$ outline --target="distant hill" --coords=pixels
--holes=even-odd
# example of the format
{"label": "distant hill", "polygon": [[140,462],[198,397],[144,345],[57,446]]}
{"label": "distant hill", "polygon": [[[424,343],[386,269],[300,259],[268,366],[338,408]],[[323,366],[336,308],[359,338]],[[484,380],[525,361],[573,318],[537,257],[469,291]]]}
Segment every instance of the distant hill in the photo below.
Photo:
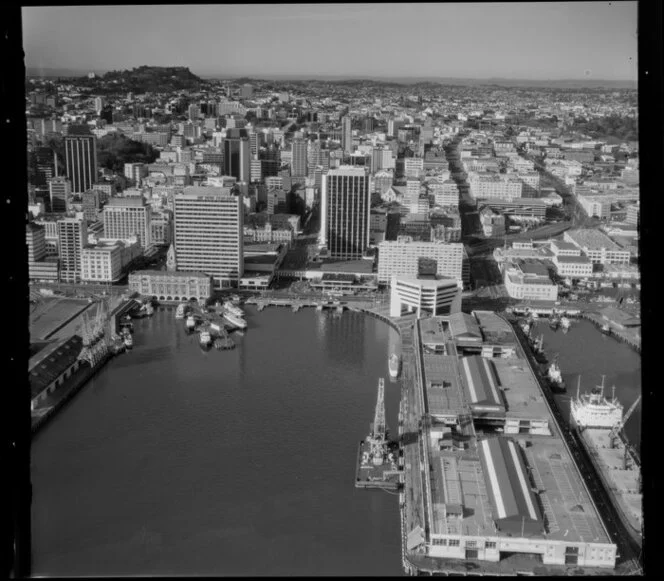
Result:
{"label": "distant hill", "polygon": [[168,67],[143,66],[129,70],[108,72],[98,79],[102,83],[115,83],[123,90],[138,92],[159,92],[183,90],[196,90],[205,82],[186,67]]}

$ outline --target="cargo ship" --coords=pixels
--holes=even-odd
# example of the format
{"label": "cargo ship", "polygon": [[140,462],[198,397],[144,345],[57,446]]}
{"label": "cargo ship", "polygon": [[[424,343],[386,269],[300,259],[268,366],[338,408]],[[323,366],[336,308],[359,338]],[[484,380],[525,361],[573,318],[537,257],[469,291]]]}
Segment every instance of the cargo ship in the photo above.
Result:
{"label": "cargo ship", "polygon": [[397,378],[399,374],[401,361],[400,362],[400,357],[396,354],[391,354],[388,360],[388,365],[390,377]]}
{"label": "cargo ship", "polygon": [[571,423],[580,435],[580,439],[587,451],[611,498],[622,523],[632,539],[640,546],[642,545],[642,528],[643,524],[641,468],[639,456],[623,435],[622,429],[640,401],[640,395],[627,412],[623,414],[623,405],[615,398],[615,387],[610,401],[604,395],[604,376],[601,383],[589,393],[580,394],[580,377],[577,387],[577,395],[570,401]]}

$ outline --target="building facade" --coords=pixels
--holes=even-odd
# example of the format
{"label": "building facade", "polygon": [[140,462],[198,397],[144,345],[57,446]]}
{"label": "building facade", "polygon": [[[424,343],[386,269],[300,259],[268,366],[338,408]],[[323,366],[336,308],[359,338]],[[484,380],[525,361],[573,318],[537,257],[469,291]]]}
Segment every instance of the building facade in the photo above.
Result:
{"label": "building facade", "polygon": [[128,279],[129,287],[132,292],[137,292],[141,295],[164,301],[182,301],[194,299],[201,303],[205,303],[212,295],[212,284],[210,276],[200,272],[192,272],[184,271],[174,272],[141,270],[130,273]]}
{"label": "building facade", "polygon": [[434,316],[461,312],[461,289],[458,285],[456,280],[447,278],[429,278],[425,279],[395,276],[391,278],[390,289],[390,317],[401,317],[404,311],[417,313],[418,318],[425,315]]}
{"label": "building facade", "polygon": [[320,245],[328,247],[330,258],[344,260],[360,259],[369,245],[370,205],[369,174],[365,167],[342,166],[338,169],[331,170],[328,174],[323,176],[321,199],[321,220]]}
{"label": "building facade", "polygon": [[72,218],[64,218],[57,221],[59,265],[59,274],[61,282],[80,282],[81,278],[81,262],[83,249],[87,244],[87,224],[84,219]]}
{"label": "building facade", "polygon": [[69,135],[64,138],[65,157],[66,165],[66,174],[71,182],[71,189],[72,193],[82,193],[90,189],[97,179],[97,164],[96,137],[93,135]]}
{"label": "building facade", "polygon": [[104,208],[103,214],[104,228],[104,237],[109,239],[129,241],[135,238],[144,249],[149,248],[152,244],[151,209],[142,198],[114,198],[110,199]]}
{"label": "building facade", "polygon": [[178,270],[193,272],[202,272],[213,278],[215,287],[228,287],[236,284],[243,273],[243,207],[242,198],[234,193],[231,188],[190,186],[185,189],[183,194],[176,195],[174,199],[174,241]]}
{"label": "building facade", "polygon": [[442,277],[448,277],[454,279],[459,287],[463,287],[463,244],[459,243],[431,242],[414,242],[411,237],[400,236],[397,241],[385,241],[380,243],[378,247],[378,284],[389,284],[391,279],[395,276],[399,277],[416,278],[420,271],[420,259],[426,259],[435,263],[435,275]]}

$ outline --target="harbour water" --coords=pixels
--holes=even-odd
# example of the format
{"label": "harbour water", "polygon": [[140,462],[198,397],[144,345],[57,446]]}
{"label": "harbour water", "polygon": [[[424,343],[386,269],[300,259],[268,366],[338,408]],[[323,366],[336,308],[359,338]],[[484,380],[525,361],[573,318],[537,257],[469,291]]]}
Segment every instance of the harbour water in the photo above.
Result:
{"label": "harbour water", "polygon": [[[570,329],[566,334],[561,330],[553,331],[549,326],[547,318],[541,318],[535,325],[532,333],[534,337],[544,336],[544,350],[549,361],[558,353],[562,375],[567,387],[567,393],[555,395],[565,417],[569,417],[569,398],[576,395],[578,377],[581,376],[581,392],[590,392],[593,387],[601,384],[602,375],[605,375],[605,395],[610,398],[612,394],[612,386],[616,387],[616,396],[623,405],[625,413],[641,393],[641,357],[628,345],[604,334],[588,320],[574,319]],[[626,425],[625,434],[636,450],[640,451],[641,425],[642,410],[639,404]]]}
{"label": "harbour water", "polygon": [[[294,315],[289,309],[271,308],[260,313],[248,306],[246,334],[233,337],[238,347],[231,351],[201,351],[196,334],[186,335],[183,321],[174,319],[174,309],[158,309],[152,318],[135,321],[134,351],[113,359],[32,442],[33,509],[33,574],[46,576],[159,575],[400,575],[401,571],[400,527],[397,498],[385,492],[357,490],[354,485],[357,442],[367,435],[374,411],[378,377],[388,378],[387,357],[399,343],[396,331],[381,321],[356,313],[336,315],[304,309]],[[396,435],[400,384],[386,381],[387,423]]]}

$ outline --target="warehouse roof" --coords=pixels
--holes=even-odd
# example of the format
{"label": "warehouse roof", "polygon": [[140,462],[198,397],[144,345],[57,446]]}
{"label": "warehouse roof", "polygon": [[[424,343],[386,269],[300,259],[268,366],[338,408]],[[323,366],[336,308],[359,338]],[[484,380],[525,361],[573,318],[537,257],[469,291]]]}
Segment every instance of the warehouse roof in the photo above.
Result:
{"label": "warehouse roof", "polygon": [[495,369],[489,360],[480,356],[471,356],[461,358],[461,368],[463,371],[463,381],[466,394],[471,407],[478,405],[492,408],[492,410],[505,412],[505,406]]}
{"label": "warehouse roof", "polygon": [[529,484],[529,476],[520,450],[512,439],[496,437],[479,441],[479,453],[494,519],[498,529],[504,532],[510,532],[519,536],[527,536],[544,533],[544,523],[537,502]]}
{"label": "warehouse roof", "polygon": [[82,348],[82,338],[76,334],[69,338],[54,342],[52,345],[45,347],[29,360],[29,378],[31,389],[31,396],[34,398],[45,389],[66,370],[75,362]]}
{"label": "warehouse roof", "polygon": [[466,339],[473,338],[477,338],[481,341],[482,336],[479,324],[473,316],[467,313],[459,312],[449,316],[449,324],[451,333],[454,338],[462,338]]}

